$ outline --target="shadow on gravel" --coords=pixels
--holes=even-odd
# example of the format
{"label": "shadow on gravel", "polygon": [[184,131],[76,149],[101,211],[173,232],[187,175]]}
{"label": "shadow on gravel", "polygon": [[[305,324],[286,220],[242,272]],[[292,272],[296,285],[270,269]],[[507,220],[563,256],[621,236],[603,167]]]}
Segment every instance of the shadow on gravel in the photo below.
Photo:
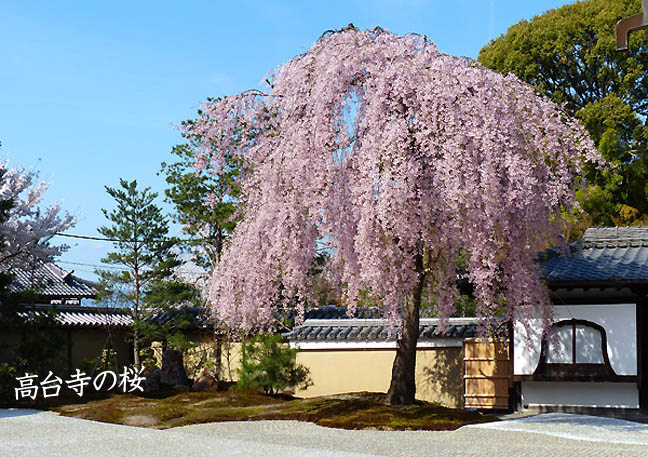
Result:
{"label": "shadow on gravel", "polygon": [[43,411],[31,409],[0,409],[0,419],[7,418],[26,416],[42,413]]}
{"label": "shadow on gravel", "polygon": [[609,417],[593,416],[583,416],[575,414],[570,414],[550,413],[524,418],[524,422],[528,424],[539,424],[561,426],[559,425],[576,426],[606,427],[605,429],[611,431],[615,430],[622,431],[644,431],[648,430],[648,425],[634,421]]}

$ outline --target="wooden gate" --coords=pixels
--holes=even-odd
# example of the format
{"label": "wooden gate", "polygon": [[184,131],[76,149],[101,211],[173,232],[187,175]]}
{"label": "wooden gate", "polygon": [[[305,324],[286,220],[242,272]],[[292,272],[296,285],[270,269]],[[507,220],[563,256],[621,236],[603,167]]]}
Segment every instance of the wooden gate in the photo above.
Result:
{"label": "wooden gate", "polygon": [[489,409],[509,409],[509,389],[512,385],[512,367],[508,345],[509,339],[504,344],[499,341],[487,340],[483,342],[478,338],[466,338],[464,342],[464,406],[468,408]]}

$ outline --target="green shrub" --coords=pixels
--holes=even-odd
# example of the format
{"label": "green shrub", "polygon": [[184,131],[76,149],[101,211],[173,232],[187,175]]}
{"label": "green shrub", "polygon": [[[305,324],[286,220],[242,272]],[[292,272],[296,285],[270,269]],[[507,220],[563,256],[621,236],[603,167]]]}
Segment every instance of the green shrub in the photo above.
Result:
{"label": "green shrub", "polygon": [[16,380],[16,376],[21,376],[16,374],[16,369],[11,364],[7,363],[0,363],[0,400],[4,400],[13,398],[14,394],[14,388],[19,386]]}
{"label": "green shrub", "polygon": [[296,357],[297,349],[292,349],[287,345],[282,343],[281,335],[260,334],[252,338],[244,341],[242,345],[241,361],[240,366],[237,370],[239,378],[237,386],[241,388],[254,387],[261,387],[267,395],[273,395],[290,388],[299,387],[305,389],[312,385],[309,369],[296,363]]}
{"label": "green shrub", "polygon": [[115,364],[116,351],[110,349],[103,349],[101,354],[94,358],[90,359],[85,359],[80,362],[78,368],[83,372],[91,375],[107,370],[119,373],[119,368]]}

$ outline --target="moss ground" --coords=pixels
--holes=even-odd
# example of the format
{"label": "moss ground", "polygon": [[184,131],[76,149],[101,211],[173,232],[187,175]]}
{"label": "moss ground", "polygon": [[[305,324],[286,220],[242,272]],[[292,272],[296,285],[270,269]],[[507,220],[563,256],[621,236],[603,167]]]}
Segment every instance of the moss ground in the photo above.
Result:
{"label": "moss ground", "polygon": [[169,392],[153,396],[139,396],[128,394],[114,394],[82,403],[60,400],[55,404],[42,406],[68,416],[113,423],[163,429],[191,424],[228,421],[267,420],[293,420],[308,421],[322,426],[347,429],[398,430],[453,430],[467,424],[497,420],[479,413],[447,408],[439,405],[423,402],[404,408],[394,408],[384,404],[384,394],[366,392],[308,399],[298,399],[288,396],[265,396],[260,391],[248,389],[223,392],[177,393]]}

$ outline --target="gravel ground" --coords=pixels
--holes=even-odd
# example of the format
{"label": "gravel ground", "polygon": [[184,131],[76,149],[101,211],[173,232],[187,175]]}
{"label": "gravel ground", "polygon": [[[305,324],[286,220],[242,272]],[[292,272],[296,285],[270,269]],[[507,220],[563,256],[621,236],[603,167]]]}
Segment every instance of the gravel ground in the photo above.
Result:
{"label": "gravel ground", "polygon": [[562,414],[549,414],[488,424],[468,426],[453,432],[424,432],[349,431],[323,428],[309,423],[289,421],[235,422],[194,425],[162,431],[95,422],[59,416],[55,413],[30,410],[0,410],[0,456],[15,457],[38,456],[94,457],[103,456],[155,457],[166,456],[281,457],[442,456],[500,456],[504,457],[539,456],[644,456],[648,456],[648,425],[614,419]]}

